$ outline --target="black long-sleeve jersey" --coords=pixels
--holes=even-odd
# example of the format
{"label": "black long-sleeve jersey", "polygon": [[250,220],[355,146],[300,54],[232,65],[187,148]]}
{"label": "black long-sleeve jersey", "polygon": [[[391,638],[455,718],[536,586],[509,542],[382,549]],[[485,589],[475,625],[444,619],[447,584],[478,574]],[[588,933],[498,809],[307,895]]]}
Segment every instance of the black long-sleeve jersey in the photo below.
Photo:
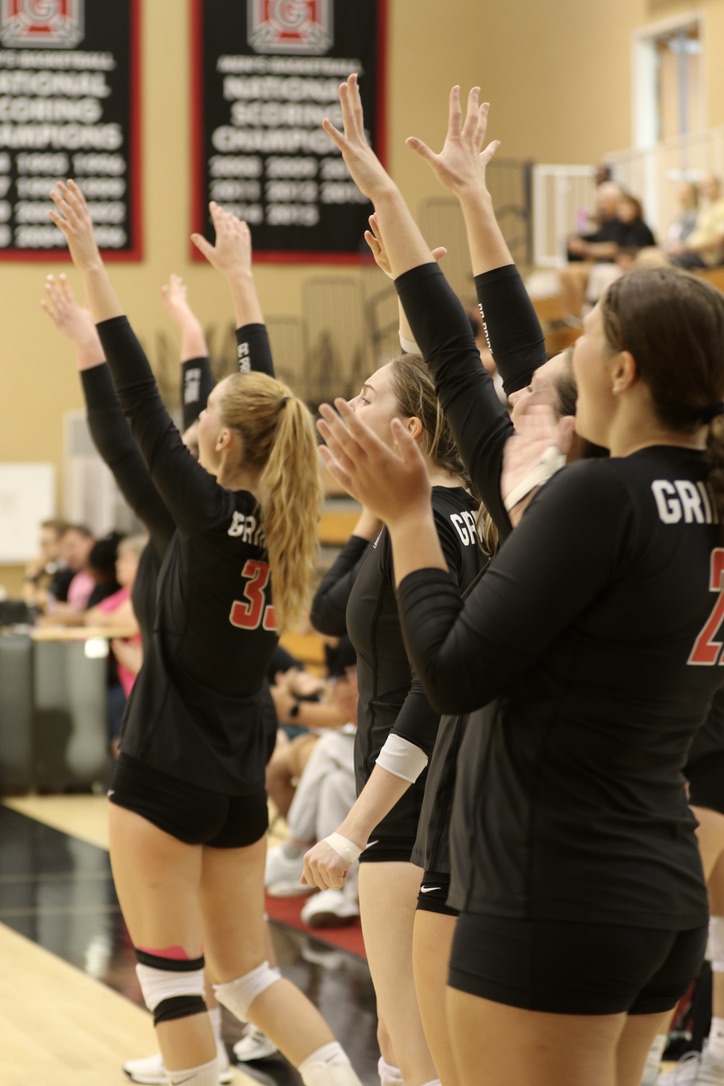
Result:
{"label": "black long-sleeve jersey", "polygon": [[259,696],[266,668],[277,641],[269,583],[270,578],[259,508],[253,494],[223,489],[189,454],[161,401],[149,364],[125,317],[102,322],[98,327],[119,400],[152,480],[177,529],[170,542],[160,574],[153,633],[127,708],[123,751],[181,779],[233,795],[257,790],[263,781],[265,759],[264,706]]}
{"label": "black long-sleeve jersey", "polygon": [[[487,338],[508,395],[529,384],[533,371],[547,360],[544,336],[534,308],[515,265],[506,265],[475,277],[476,291]],[[425,299],[418,303],[415,288],[420,279],[412,272],[400,278],[404,291],[403,301],[417,341],[436,378],[436,388],[443,404],[454,396],[457,382],[469,379],[484,388],[490,382],[486,373],[478,383],[478,372],[483,369],[469,342],[469,324],[461,305],[444,289],[444,277],[425,278]],[[439,873],[450,873],[449,833],[458,757],[469,719],[467,714],[441,717],[435,746],[429,765],[413,859],[421,868]],[[501,410],[496,398],[486,394],[481,400],[475,419],[478,431],[482,437],[489,426],[503,443],[512,432],[501,426]],[[478,480],[487,467],[489,474],[482,492],[489,496],[499,490],[501,458],[498,451],[478,467]],[[493,502],[496,524],[502,539],[511,531],[507,514],[501,519],[500,502]],[[427,320],[430,296],[437,288],[440,292],[441,312],[436,320]],[[451,330],[454,343],[461,345],[459,353],[449,349]]]}
{"label": "black long-sleeve jersey", "polygon": [[422,569],[403,579],[398,597],[407,648],[429,698],[440,711],[462,712],[484,707],[482,721],[468,727],[461,751],[452,827],[453,881],[451,904],[465,912],[505,916],[642,925],[665,930],[691,929],[707,922],[706,891],[682,774],[691,740],[721,682],[719,669],[724,553],[709,491],[704,454],[660,445],[623,458],[583,461],[568,466],[541,489],[463,607],[456,585],[443,570]]}
{"label": "black long-sleeve jersey", "polygon": [[[500,481],[504,445],[514,431],[509,415],[498,399],[491,379],[483,367],[464,310],[436,263],[430,263],[412,269],[396,279],[395,284],[416,341],[435,380],[438,398],[453,432],[460,455],[470,476],[475,491],[495,523],[502,539],[511,531],[511,524],[500,493]],[[531,372],[530,361],[539,356],[539,348],[532,347],[529,358],[523,350],[516,364],[519,368],[517,375],[511,373],[506,391],[523,386],[522,375]],[[491,332],[490,315],[494,309],[492,298],[485,317],[489,336]]]}
{"label": "black long-sleeve jersey", "polygon": [[[430,754],[434,746],[440,714],[432,709],[410,667],[401,634],[395,596],[391,546],[386,528],[373,543],[353,536],[321,583],[311,609],[312,622],[321,632],[340,636],[345,627],[357,653],[357,675],[359,691],[358,726],[355,742],[355,769],[358,792],[365,786],[387,736],[393,731]],[[433,487],[432,504],[441,545],[454,581],[463,590],[474,578],[486,560],[480,549],[476,521],[477,505],[469,493],[462,488]],[[375,830],[375,834],[414,840],[427,773],[422,774]]]}

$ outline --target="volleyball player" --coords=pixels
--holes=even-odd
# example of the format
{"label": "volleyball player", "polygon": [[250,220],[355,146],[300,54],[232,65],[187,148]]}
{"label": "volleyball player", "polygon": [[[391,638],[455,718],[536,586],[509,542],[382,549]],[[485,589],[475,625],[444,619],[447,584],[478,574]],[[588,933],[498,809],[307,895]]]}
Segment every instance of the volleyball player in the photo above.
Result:
{"label": "volleyball player", "polygon": [[[216,385],[198,422],[199,465],[188,453],[162,405],[149,365],[132,333],[98,252],[88,209],[76,184],[69,182],[53,189],[51,218],[63,232],[83,281],[120,401],[153,480],[177,527],[164,560],[151,640],[129,704],[121,754],[112,779],[110,833],[114,876],[125,919],[137,950],[140,985],[154,1017],[170,1084],[216,1086],[218,1075],[215,1043],[203,999],[202,930],[220,1001],[241,1019],[254,1021],[296,1065],[306,1086],[359,1083],[346,1057],[311,1004],[265,961],[263,881],[267,811],[263,784],[266,744],[260,683],[277,639],[277,631],[300,613],[313,563],[320,491],[313,428],[306,408],[285,386],[264,374],[237,374]],[[268,586],[274,569],[274,604]]]}
{"label": "volleyball player", "polygon": [[[639,271],[615,283],[589,317],[572,359],[578,387],[577,430],[611,452],[611,458],[570,465],[544,485],[464,607],[444,568],[429,512],[429,491],[417,453],[397,422],[392,427],[402,453],[397,458],[338,400],[339,414],[323,409],[337,476],[388,523],[406,642],[433,704],[450,712],[485,706],[485,722],[465,735],[454,817],[453,903],[462,909],[453,949],[450,1004],[460,1081],[634,1086],[639,1081],[648,1043],[697,968],[706,940],[706,894],[681,772],[689,743],[718,685],[718,653],[721,488],[724,300],[710,285],[670,270]],[[341,90],[346,135],[335,134],[357,182],[373,200],[384,231],[394,230],[399,197],[364,141],[356,80],[352,77]],[[429,251],[408,233],[389,248],[397,277],[431,263]],[[409,314],[413,330],[427,318],[422,306]],[[521,421],[538,427],[541,408]],[[471,360],[467,399],[474,399]]]}

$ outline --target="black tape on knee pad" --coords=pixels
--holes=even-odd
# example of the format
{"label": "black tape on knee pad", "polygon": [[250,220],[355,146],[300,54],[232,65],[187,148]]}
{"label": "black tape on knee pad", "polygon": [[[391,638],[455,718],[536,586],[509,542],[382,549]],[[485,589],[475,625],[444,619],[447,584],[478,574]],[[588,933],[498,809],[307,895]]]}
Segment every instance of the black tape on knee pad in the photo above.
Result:
{"label": "black tape on knee pad", "polygon": [[201,996],[188,995],[168,998],[159,1003],[154,1013],[154,1027],[161,1022],[166,1022],[207,1012],[207,1005]]}
{"label": "black tape on knee pad", "polygon": [[204,956],[194,959],[187,959],[169,958],[153,954],[138,948],[134,948],[135,957],[139,963],[156,969],[160,969],[171,972],[189,972],[204,969]]}

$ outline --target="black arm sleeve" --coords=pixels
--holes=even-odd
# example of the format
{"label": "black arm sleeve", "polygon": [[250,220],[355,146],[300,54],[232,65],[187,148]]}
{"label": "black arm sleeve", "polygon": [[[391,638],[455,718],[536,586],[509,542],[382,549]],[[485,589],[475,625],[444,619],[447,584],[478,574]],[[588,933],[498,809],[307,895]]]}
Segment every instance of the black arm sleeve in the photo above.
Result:
{"label": "black arm sleeve", "polygon": [[322,579],[312,602],[309,619],[316,630],[329,636],[342,636],[346,634],[346,611],[347,603],[360,563],[366,552],[370,542],[360,537],[352,535],[333,564]]}
{"label": "black arm sleeve", "polygon": [[398,585],[398,603],[408,656],[432,704],[442,713],[465,713],[487,704],[512,680],[532,666],[539,657],[592,601],[610,576],[618,553],[625,548],[634,530],[635,514],[628,493],[613,478],[600,476],[598,460],[569,465],[540,490],[523,518],[464,604],[450,574],[438,569],[416,570]]}
{"label": "black arm sleeve", "polygon": [[126,317],[122,316],[99,323],[97,328],[113,379],[117,396],[124,414],[129,419],[132,432],[153,481],[165,505],[178,528],[190,535],[203,531],[219,519],[224,491],[207,471],[197,463],[183,443],[180,435],[163,404],[147,358]]}
{"label": "black arm sleeve", "polygon": [[161,558],[175,530],[174,523],[149,475],[142,457],[117,401],[108,367],[105,363],[81,372],[81,380],[86,404],[89,429],[98,452],[111,471],[126,501],[137,517],[146,527],[157,552]]}
{"label": "black arm sleeve", "polygon": [[534,370],[547,361],[544,335],[534,307],[516,266],[512,263],[475,276],[476,290],[487,340],[503,382],[504,391],[508,395],[528,385]]}
{"label": "black arm sleeve", "polygon": [[[398,714],[391,732],[400,736],[423,750],[429,757],[432,753],[440,724],[440,713],[431,704],[415,671],[413,666],[413,677],[409,692]],[[452,585],[457,583],[460,559],[460,546],[448,518],[435,516],[441,546],[448,568]]]}
{"label": "black arm sleeve", "polygon": [[435,379],[438,397],[453,431],[459,451],[479,498],[492,517],[502,539],[510,533],[511,525],[500,491],[503,452],[506,441],[514,432],[508,413],[499,401],[492,382],[481,362],[465,311],[436,263],[422,265],[405,273],[396,280],[396,286],[415,338]]}
{"label": "black arm sleeve", "polygon": [[184,431],[195,422],[206,404],[214,385],[208,356],[200,356],[196,358],[186,360],[182,363],[181,388],[182,412],[182,427]]}
{"label": "black arm sleeve", "polygon": [[235,332],[237,345],[237,358],[240,372],[255,371],[265,373],[271,377],[275,376],[272,354],[266,325],[262,323],[252,323],[236,328]]}

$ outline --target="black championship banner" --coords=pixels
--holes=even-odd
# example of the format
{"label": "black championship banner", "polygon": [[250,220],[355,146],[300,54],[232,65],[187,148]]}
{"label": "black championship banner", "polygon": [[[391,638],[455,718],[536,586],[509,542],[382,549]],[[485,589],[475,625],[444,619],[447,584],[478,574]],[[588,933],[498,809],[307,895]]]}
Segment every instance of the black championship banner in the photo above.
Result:
{"label": "black championship banner", "polygon": [[[358,73],[368,135],[376,152],[384,162],[386,0],[192,0],[193,83],[192,90],[193,140],[193,230],[214,238],[207,205],[212,199],[248,222],[252,231],[255,259],[282,262],[354,262],[367,249],[362,236],[372,207],[351,180],[339,152],[320,125],[325,116],[341,129],[338,86],[352,71]],[[194,259],[204,259],[193,248]]]}
{"label": "black championship banner", "polygon": [[38,260],[67,255],[64,237],[48,216],[50,191],[57,180],[75,179],[89,203],[99,245],[108,259],[136,260],[141,258],[139,160],[139,0],[0,0],[0,260]]}

